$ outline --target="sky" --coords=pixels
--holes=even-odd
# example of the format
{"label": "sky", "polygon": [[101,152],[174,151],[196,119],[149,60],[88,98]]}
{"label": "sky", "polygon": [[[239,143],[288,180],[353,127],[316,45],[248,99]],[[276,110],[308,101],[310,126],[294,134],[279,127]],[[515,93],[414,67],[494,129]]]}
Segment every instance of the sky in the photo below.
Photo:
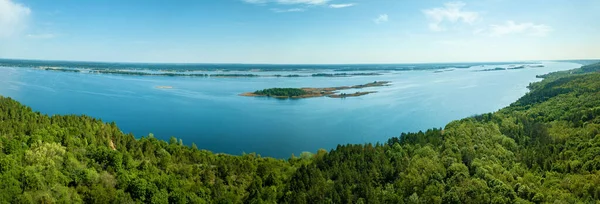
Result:
{"label": "sky", "polygon": [[577,59],[600,59],[600,0],[479,0],[475,1],[399,0],[180,0],[176,1],[158,0],[101,0],[96,1],[60,0],[0,0],[0,58],[124,62],[211,63],[325,64],[461,62]]}

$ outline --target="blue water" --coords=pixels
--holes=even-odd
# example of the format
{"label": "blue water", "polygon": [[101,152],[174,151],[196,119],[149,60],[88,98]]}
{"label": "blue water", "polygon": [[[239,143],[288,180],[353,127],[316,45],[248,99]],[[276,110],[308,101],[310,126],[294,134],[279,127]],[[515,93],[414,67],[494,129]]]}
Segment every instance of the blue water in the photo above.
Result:
{"label": "blue water", "polygon": [[[262,155],[283,158],[305,151],[314,152],[320,148],[330,149],[339,144],[384,142],[402,132],[417,131],[435,127],[442,127],[450,121],[477,114],[495,111],[512,103],[528,91],[526,87],[530,82],[537,81],[535,75],[581,67],[579,64],[563,62],[543,62],[545,67],[513,70],[478,72],[473,71],[494,68],[499,65],[481,66],[438,73],[431,71],[387,71],[384,75],[329,78],[325,77],[280,78],[272,77],[246,78],[205,78],[113,75],[47,71],[31,68],[0,67],[0,95],[9,96],[38,111],[48,114],[83,114],[109,121],[115,121],[125,133],[133,133],[138,137],[153,133],[157,138],[168,139],[171,135],[182,139],[187,144],[194,143],[200,148],[223,153],[237,154],[255,152]],[[393,82],[389,87],[372,87],[364,90],[374,90],[379,92],[355,98],[336,99],[332,98],[317,98],[290,100],[237,96],[241,93],[275,87],[327,87],[364,84],[384,80]],[[157,89],[156,86],[172,86],[174,89]]]}

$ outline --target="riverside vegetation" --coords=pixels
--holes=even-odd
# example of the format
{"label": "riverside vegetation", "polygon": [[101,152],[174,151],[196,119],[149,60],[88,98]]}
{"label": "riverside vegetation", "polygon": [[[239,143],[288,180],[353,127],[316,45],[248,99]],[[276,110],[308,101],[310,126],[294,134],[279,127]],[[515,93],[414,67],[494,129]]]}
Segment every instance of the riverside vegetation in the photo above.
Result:
{"label": "riverside vegetation", "polygon": [[329,151],[320,150],[313,154],[305,153],[285,159],[262,157],[256,154],[233,155],[217,154],[201,149],[195,144],[188,146],[174,137],[167,141],[160,140],[151,135],[140,137],[122,133],[115,123],[106,123],[88,116],[66,115],[46,116],[9,98],[0,98],[0,203],[597,203],[600,198],[600,83],[599,63],[571,71],[548,74],[543,81],[530,84],[531,91],[511,105],[496,112],[479,115],[451,122],[442,129],[435,128],[422,132],[404,133],[383,143],[371,144],[341,144]]}

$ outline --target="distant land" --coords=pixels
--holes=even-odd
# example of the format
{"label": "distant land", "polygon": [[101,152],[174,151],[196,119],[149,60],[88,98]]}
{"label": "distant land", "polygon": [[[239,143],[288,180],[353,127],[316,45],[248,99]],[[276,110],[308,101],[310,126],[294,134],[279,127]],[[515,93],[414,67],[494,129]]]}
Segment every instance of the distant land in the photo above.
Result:
{"label": "distant land", "polygon": [[[101,62],[61,61],[8,59],[0,59],[0,67],[30,68],[51,71],[87,74],[108,74],[142,76],[194,77],[205,78],[211,77],[226,78],[285,77],[289,78],[302,77],[345,77],[368,76],[380,76],[392,71],[432,70],[435,74],[460,69],[495,66],[499,67],[478,70],[474,72],[489,71],[499,71],[515,69],[534,68],[543,67],[540,61],[491,62],[447,63],[379,64],[222,64],[200,63],[135,63]],[[563,60],[563,62],[573,62],[585,65],[600,61],[600,60]],[[510,67],[500,67],[506,65]]]}
{"label": "distant land", "polygon": [[476,72],[496,71],[514,70],[518,69],[533,68],[539,68],[544,67],[544,65],[538,64],[529,64],[527,65],[522,65],[514,66],[516,65],[511,65],[507,68],[502,67],[490,68],[491,69],[474,70]]}
{"label": "distant land", "polygon": [[242,71],[290,71],[328,69],[338,72],[379,70],[396,71],[419,70],[433,70],[455,68],[469,68],[474,66],[489,65],[518,64],[527,64],[538,63],[541,61],[525,61],[503,62],[476,62],[454,63],[417,63],[395,64],[237,64],[191,63],[130,63],[106,62],[59,61],[33,60],[11,59],[0,59],[0,66],[9,67],[31,67],[38,68],[45,67],[75,69],[106,70],[155,70],[176,72],[197,71],[215,71],[219,70]]}

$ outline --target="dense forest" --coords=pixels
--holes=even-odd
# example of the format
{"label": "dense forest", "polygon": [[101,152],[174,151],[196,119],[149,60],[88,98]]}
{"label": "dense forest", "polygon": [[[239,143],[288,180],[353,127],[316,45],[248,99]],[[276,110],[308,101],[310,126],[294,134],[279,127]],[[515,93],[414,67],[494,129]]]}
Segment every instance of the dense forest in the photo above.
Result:
{"label": "dense forest", "polygon": [[264,96],[271,96],[288,97],[301,96],[306,94],[308,93],[304,90],[299,88],[268,88],[270,89],[266,89],[255,91],[254,94]]}
{"label": "dense forest", "polygon": [[234,155],[216,154],[200,149],[195,145],[185,146],[182,141],[175,138],[163,142],[152,135],[137,138],[130,134],[123,134],[114,123],[106,123],[87,116],[65,115],[46,116],[9,98],[0,98],[0,203],[598,203],[600,199],[600,77],[596,64],[565,72],[559,72],[529,86],[531,91],[513,104],[496,112],[479,115],[451,122],[443,128],[414,133],[404,133],[383,143],[339,145],[330,151],[320,150],[313,154],[306,153],[285,160],[262,157],[256,154]]}

